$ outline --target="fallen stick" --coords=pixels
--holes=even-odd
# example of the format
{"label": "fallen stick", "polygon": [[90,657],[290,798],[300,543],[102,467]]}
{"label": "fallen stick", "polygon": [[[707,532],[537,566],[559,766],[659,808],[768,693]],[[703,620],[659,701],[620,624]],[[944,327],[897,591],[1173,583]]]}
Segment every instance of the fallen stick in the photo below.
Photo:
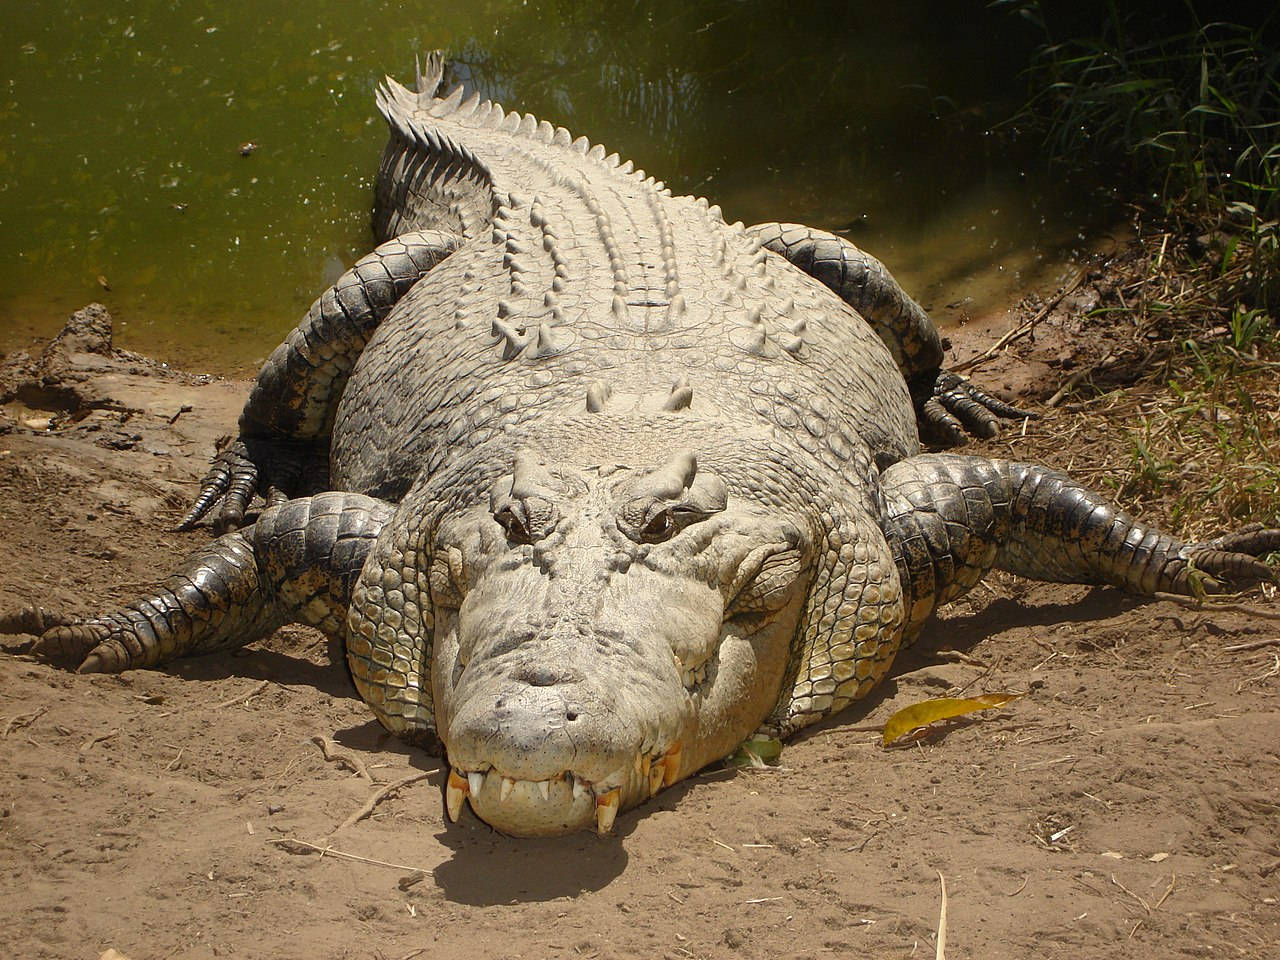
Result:
{"label": "fallen stick", "polygon": [[1051,408],[1055,407],[1067,396],[1084,380],[1100,370],[1112,359],[1115,349],[1113,345],[1098,362],[1078,370],[1070,376],[1046,403],[1047,407]]}
{"label": "fallen stick", "polygon": [[1238,652],[1249,651],[1275,645],[1280,645],[1280,637],[1267,639],[1232,645],[1221,648],[1224,652]]}
{"label": "fallen stick", "polygon": [[236,704],[242,702],[246,702],[266,691],[270,685],[270,681],[264,680],[260,684],[247,694],[240,694],[218,704],[214,709],[222,709]]}
{"label": "fallen stick", "polygon": [[1151,595],[1157,599],[1171,601],[1186,607],[1202,611],[1223,610],[1243,613],[1265,619],[1280,620],[1280,612],[1274,612],[1258,607],[1235,603],[1219,603],[1211,601],[1204,601],[1182,595],[1162,592],[1156,592]]}
{"label": "fallen stick", "polygon": [[436,770],[416,774],[384,786],[369,797],[361,807],[332,831],[331,836],[369,816],[380,802],[387,798],[400,789],[424,779],[440,771]]}
{"label": "fallen stick", "polygon": [[292,845],[303,848],[303,852],[315,852],[323,856],[331,856],[358,862],[412,872],[417,871],[432,876],[433,871],[425,868],[394,863],[365,857],[340,851],[328,846],[323,847],[295,838],[277,838],[266,840],[268,844],[285,845]]}
{"label": "fallen stick", "polygon": [[939,877],[941,888],[941,903],[936,942],[935,960],[945,960],[945,949],[948,899],[946,889],[945,878],[940,871],[936,871]]}
{"label": "fallen stick", "polygon": [[311,738],[312,742],[319,746],[326,761],[340,764],[367,781],[372,783],[373,779],[367,768],[363,762],[349,755],[332,751],[332,742],[318,735]]}
{"label": "fallen stick", "polygon": [[99,743],[107,741],[118,735],[119,729],[113,729],[110,732],[96,736],[86,741],[80,748],[79,752],[83,754],[87,753],[92,747]]}
{"label": "fallen stick", "polygon": [[44,706],[29,714],[17,715],[11,718],[6,725],[2,735],[0,735],[0,739],[7,738],[11,732],[30,725],[47,711],[48,707]]}

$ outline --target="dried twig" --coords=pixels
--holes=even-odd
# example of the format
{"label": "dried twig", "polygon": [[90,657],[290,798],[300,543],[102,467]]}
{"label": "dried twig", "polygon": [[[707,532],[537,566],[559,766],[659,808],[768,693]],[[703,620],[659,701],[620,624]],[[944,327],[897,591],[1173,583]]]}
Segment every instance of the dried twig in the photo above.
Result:
{"label": "dried twig", "polygon": [[1140,904],[1149,916],[1151,912],[1151,908],[1146,901],[1126,887],[1112,874],[1110,878],[1112,884],[1118,887],[1126,894],[1132,898]]}
{"label": "dried twig", "polygon": [[1223,652],[1239,652],[1255,650],[1269,646],[1273,646],[1280,645],[1280,637],[1275,638],[1260,640],[1227,646],[1220,648]]}
{"label": "dried twig", "polygon": [[357,758],[333,751],[331,741],[317,735],[312,737],[310,741],[319,746],[326,761],[337,763],[369,782],[374,781],[365,764]]}
{"label": "dried twig", "polygon": [[1280,654],[1272,654],[1274,661],[1271,669],[1259,675],[1241,680],[1236,687],[1236,694],[1241,693],[1246,686],[1253,683],[1259,683],[1272,677],[1280,676]]}
{"label": "dried twig", "polygon": [[945,960],[945,948],[948,898],[946,889],[945,878],[940,871],[936,871],[939,877],[941,889],[941,903],[936,942],[935,960]]}
{"label": "dried twig", "polygon": [[1098,362],[1081,368],[1072,374],[1060,387],[1046,403],[1047,408],[1054,408],[1084,380],[1103,368],[1110,362],[1115,352],[1114,344]]}
{"label": "dried twig", "polygon": [[417,871],[429,875],[434,872],[430,869],[378,860],[340,851],[328,846],[323,847],[295,838],[276,838],[267,840],[269,844],[280,845],[286,848],[293,847],[289,852],[298,853],[319,853],[321,857],[330,856],[348,860],[406,871]]}
{"label": "dried twig", "polygon": [[422,780],[438,772],[439,769],[416,774],[384,786],[371,795],[359,809],[351,815],[332,831],[331,835],[338,832],[370,815],[378,804],[402,788]]}
{"label": "dried twig", "polygon": [[221,709],[241,703],[246,703],[266,691],[270,685],[270,681],[264,680],[260,684],[247,694],[240,694],[216,705],[215,709]]}
{"label": "dried twig", "polygon": [[48,710],[48,706],[43,706],[30,714],[16,715],[8,721],[3,731],[0,735],[0,739],[7,738],[11,732],[31,725]]}
{"label": "dried twig", "polygon": [[1243,604],[1225,602],[1203,601],[1182,595],[1163,592],[1156,592],[1151,595],[1157,599],[1170,601],[1189,608],[1204,612],[1210,612],[1216,610],[1238,612],[1265,619],[1280,620],[1280,612],[1274,612],[1260,607]]}
{"label": "dried twig", "polygon": [[94,745],[111,739],[118,735],[119,729],[113,729],[107,733],[96,736],[85,742],[80,748],[79,752],[83,754],[87,753]]}

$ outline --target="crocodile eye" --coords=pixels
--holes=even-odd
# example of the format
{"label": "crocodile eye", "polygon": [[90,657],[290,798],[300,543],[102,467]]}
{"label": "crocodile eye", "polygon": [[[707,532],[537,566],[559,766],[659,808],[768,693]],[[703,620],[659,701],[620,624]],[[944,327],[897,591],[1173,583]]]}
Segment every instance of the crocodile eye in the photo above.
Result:
{"label": "crocodile eye", "polygon": [[642,540],[646,542],[659,542],[669,538],[675,530],[674,518],[670,509],[663,509],[647,520],[639,532]]}
{"label": "crocodile eye", "polygon": [[502,526],[509,540],[518,543],[527,544],[533,542],[528,530],[523,521],[509,505],[505,505],[497,510],[493,515],[495,520]]}

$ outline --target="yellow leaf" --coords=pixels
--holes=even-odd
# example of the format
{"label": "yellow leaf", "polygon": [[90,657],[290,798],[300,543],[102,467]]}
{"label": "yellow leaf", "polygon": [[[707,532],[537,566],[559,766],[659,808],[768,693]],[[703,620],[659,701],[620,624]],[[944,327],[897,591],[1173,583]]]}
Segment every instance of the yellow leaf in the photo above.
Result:
{"label": "yellow leaf", "polygon": [[981,710],[1002,706],[1022,696],[1022,694],[995,693],[969,698],[940,698],[923,701],[901,709],[891,716],[885,725],[883,733],[883,744],[887,746],[911,731],[940,720],[961,716]]}

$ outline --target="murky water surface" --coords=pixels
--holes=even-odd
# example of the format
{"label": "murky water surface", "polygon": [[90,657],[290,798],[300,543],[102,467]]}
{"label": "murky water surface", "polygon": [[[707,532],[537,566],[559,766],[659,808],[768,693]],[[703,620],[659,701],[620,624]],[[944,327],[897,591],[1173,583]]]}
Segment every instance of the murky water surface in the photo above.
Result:
{"label": "murky water surface", "polygon": [[107,303],[118,320],[121,345],[215,372],[248,372],[270,351],[323,287],[369,247],[371,181],[386,134],[373,106],[373,89],[385,72],[410,81],[416,52],[440,47],[452,56],[456,75],[476,90],[605,143],[681,191],[707,195],[733,220],[790,219],[839,230],[886,261],[909,288],[942,320],[986,312],[1053,269],[1090,220],[1089,204],[1065,191],[1035,157],[1034,145],[987,128],[1020,100],[1017,72],[1028,41],[1011,21],[976,4],[851,2],[794,4],[737,0],[639,2],[541,2],[393,3],[376,0],[4,0],[0,19],[0,350],[56,332],[67,313],[96,298]]}

